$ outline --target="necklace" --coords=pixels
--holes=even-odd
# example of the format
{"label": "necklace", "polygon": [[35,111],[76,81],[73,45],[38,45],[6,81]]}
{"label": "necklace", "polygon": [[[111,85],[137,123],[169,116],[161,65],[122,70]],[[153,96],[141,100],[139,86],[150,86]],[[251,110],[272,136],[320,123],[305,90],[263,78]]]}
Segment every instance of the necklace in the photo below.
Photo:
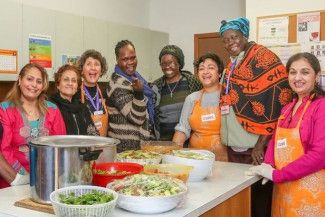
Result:
{"label": "necklace", "polygon": [[170,97],[173,98],[173,93],[178,85],[180,81],[182,78],[182,76],[177,82],[173,88],[171,88],[169,84],[166,82],[168,88],[170,92]]}

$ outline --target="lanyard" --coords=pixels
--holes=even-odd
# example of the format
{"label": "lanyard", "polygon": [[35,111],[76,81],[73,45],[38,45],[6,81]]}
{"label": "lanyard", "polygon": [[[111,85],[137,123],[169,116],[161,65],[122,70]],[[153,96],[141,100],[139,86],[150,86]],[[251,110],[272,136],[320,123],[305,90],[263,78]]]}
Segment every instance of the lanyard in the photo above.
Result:
{"label": "lanyard", "polygon": [[229,73],[227,78],[226,89],[225,94],[228,95],[229,91],[230,77],[234,70],[236,65],[237,59],[232,63],[230,72]]}
{"label": "lanyard", "polygon": [[93,98],[90,94],[87,88],[84,85],[84,92],[86,96],[92,105],[94,107],[95,111],[99,111],[100,105],[99,101],[98,86],[97,88],[95,97],[95,101]]}

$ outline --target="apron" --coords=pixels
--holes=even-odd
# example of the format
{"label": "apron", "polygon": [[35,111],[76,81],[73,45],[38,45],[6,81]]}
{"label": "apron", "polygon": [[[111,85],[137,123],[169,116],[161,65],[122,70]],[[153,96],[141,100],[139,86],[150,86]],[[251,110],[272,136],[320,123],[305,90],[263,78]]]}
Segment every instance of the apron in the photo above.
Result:
{"label": "apron", "polygon": [[[298,180],[275,184],[274,187],[272,206],[272,216],[279,217],[296,217],[300,216],[321,217],[325,217],[325,170],[323,169]],[[299,158],[304,154],[304,149],[300,137],[299,129],[304,115],[311,102],[310,99],[306,104],[296,127],[291,129],[285,128],[277,127],[275,138],[276,143],[275,146],[275,168],[280,169]],[[281,115],[278,122],[285,117]]]}
{"label": "apron", "polygon": [[227,155],[227,151],[226,146],[222,145],[220,141],[221,112],[220,111],[219,106],[210,106],[205,108],[201,107],[201,102],[203,93],[202,91],[199,99],[195,101],[192,113],[189,118],[189,123],[192,130],[192,134],[190,138],[190,148],[204,149],[209,150],[216,154],[216,159],[219,161],[228,161]]}
{"label": "apron", "polygon": [[[100,136],[104,136],[105,137],[107,136],[108,126],[108,111],[100,89],[97,83],[97,89],[101,99],[102,105],[105,111],[105,113],[101,114],[91,114],[91,117],[96,128],[99,132]],[[82,82],[81,89],[81,102],[84,103],[85,103],[85,96],[84,89],[84,85]]]}

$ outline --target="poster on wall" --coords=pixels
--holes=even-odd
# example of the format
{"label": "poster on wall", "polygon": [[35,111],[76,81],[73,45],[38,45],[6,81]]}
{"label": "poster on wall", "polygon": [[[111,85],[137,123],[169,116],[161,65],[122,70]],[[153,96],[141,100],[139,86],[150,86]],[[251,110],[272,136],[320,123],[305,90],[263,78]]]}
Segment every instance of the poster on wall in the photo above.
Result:
{"label": "poster on wall", "polygon": [[281,60],[285,66],[288,60],[293,54],[298,53],[302,51],[301,45],[296,43],[288,43],[290,44],[283,45],[279,45],[267,46],[267,48],[268,48],[276,54]]}
{"label": "poster on wall", "polygon": [[69,55],[63,54],[62,57],[62,65],[67,64],[72,65],[76,65],[77,62],[80,57],[79,55]]}
{"label": "poster on wall", "polygon": [[315,42],[319,42],[320,40],[320,12],[312,12],[314,13],[309,13],[297,14],[297,41],[298,43]]}
{"label": "poster on wall", "polygon": [[289,17],[287,16],[282,16],[284,17],[266,18],[260,19],[258,25],[258,37],[257,39],[259,44],[266,45],[280,45],[287,44],[288,42],[288,33]]}
{"label": "poster on wall", "polygon": [[51,43],[51,36],[46,35],[30,34],[29,37],[29,62],[32,63],[36,63],[47,69],[52,68],[52,64]]}
{"label": "poster on wall", "polygon": [[17,57],[18,59],[18,54],[17,50],[12,50],[0,49],[0,73],[5,73],[12,74],[17,73],[18,64]]}
{"label": "poster on wall", "polygon": [[325,41],[322,41],[318,42],[313,42],[303,43],[302,46],[302,51],[304,52],[308,52],[314,54],[318,59],[320,63],[321,69],[324,73],[325,71]]}

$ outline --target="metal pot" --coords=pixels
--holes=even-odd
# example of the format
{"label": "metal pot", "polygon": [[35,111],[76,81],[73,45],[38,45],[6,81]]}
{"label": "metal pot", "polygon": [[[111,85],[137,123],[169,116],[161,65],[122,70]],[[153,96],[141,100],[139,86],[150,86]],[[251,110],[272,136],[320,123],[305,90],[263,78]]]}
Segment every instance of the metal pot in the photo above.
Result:
{"label": "metal pot", "polygon": [[91,136],[76,136],[67,135],[63,136],[46,136],[33,139],[30,144],[30,180],[31,196],[32,200],[39,203],[50,204],[50,193],[57,189],[68,186],[81,185],[89,185],[92,181],[92,171],[91,166],[93,161],[96,160],[104,148],[105,150],[105,160],[109,161],[113,161],[116,154],[116,146],[119,142],[119,140],[105,137]]}

